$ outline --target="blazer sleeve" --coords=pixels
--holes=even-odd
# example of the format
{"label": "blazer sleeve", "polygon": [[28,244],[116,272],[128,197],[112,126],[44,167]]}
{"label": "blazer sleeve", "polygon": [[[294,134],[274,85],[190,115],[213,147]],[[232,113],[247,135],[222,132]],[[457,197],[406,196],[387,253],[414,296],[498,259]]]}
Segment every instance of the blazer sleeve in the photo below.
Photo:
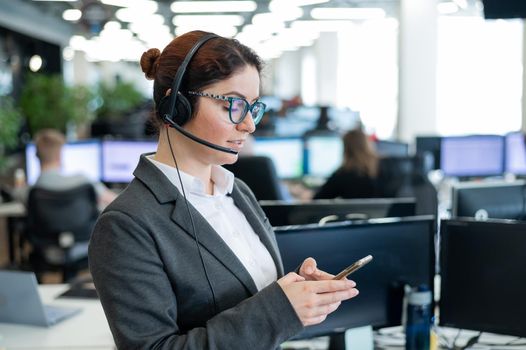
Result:
{"label": "blazer sleeve", "polygon": [[303,329],[302,324],[280,286],[275,282],[231,308],[223,311],[209,319],[205,326],[183,331],[177,325],[177,305],[180,298],[191,298],[193,295],[175,295],[173,285],[178,282],[168,277],[156,247],[160,242],[156,242],[145,227],[125,213],[113,210],[103,213],[95,228],[89,248],[90,269],[116,344],[119,349],[183,349],[190,350],[215,349],[266,350],[278,348],[280,344]]}

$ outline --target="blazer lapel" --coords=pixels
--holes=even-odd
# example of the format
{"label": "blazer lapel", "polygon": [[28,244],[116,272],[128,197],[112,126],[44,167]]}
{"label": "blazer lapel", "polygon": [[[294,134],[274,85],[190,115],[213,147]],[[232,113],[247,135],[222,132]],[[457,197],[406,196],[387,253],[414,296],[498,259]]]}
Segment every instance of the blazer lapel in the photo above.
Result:
{"label": "blazer lapel", "polygon": [[[186,233],[196,240],[195,232],[199,232],[197,238],[200,245],[204,248],[237,277],[240,282],[244,285],[251,294],[257,293],[257,288],[252,278],[237,257],[198,211],[188,202],[188,209],[187,211],[185,200],[181,193],[177,190],[161,171],[145,157],[151,154],[145,154],[141,156],[139,164],[134,173],[137,179],[144,183],[155,196],[160,203],[174,202],[174,209],[171,216],[171,220]],[[195,226],[195,230],[192,226],[192,222],[188,214],[189,209]]]}
{"label": "blazer lapel", "polygon": [[195,231],[194,231],[182,194],[176,202],[172,215],[172,220],[188,234],[196,240],[195,232],[198,232],[198,238],[199,244],[203,247],[236,276],[241,283],[253,294],[257,293],[257,288],[252,278],[237,257],[228,246],[198,211],[189,202],[188,204],[195,226]]}
{"label": "blazer lapel", "polygon": [[259,237],[264,246],[266,247],[273,259],[277,269],[278,277],[283,275],[284,273],[281,257],[276,242],[268,228],[266,228],[262,220],[264,219],[255,211],[248,198],[239,189],[237,185],[234,185],[232,196],[235,204],[243,213],[251,226]]}

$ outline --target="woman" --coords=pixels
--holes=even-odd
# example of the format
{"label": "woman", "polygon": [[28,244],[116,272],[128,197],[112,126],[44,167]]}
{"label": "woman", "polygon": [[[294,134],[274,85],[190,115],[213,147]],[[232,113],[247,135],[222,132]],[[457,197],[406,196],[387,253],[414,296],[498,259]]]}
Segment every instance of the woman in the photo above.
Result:
{"label": "woman", "polygon": [[117,346],[124,349],[273,349],[306,326],[321,322],[345,300],[357,295],[354,282],[346,280],[330,280],[333,276],[317,269],[313,258],[305,259],[297,273],[284,274],[272,228],[248,187],[219,165],[235,162],[246,139],[262,116],[265,106],[258,101],[260,80],[261,62],[255,53],[235,40],[195,31],[176,38],[161,53],[156,48],[145,52],[141,59],[141,67],[147,78],[154,80],[154,99],[161,124],[157,153],[142,155],[134,174],[135,178],[128,187],[102,214],[95,228],[90,246],[90,269]]}
{"label": "woman", "polygon": [[314,196],[314,199],[349,198],[364,198],[375,197],[377,191],[375,185],[378,168],[378,157],[366,134],[360,129],[355,129],[346,133],[343,137],[344,159],[341,167],[334,172],[317,192]]}

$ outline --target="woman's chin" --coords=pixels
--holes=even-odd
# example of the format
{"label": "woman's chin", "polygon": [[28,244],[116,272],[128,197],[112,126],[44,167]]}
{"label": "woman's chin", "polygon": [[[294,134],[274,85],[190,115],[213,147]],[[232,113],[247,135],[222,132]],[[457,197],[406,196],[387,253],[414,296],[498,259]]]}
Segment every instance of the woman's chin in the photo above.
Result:
{"label": "woman's chin", "polygon": [[221,160],[221,164],[219,165],[227,165],[235,163],[238,159],[238,154],[225,154],[225,155]]}

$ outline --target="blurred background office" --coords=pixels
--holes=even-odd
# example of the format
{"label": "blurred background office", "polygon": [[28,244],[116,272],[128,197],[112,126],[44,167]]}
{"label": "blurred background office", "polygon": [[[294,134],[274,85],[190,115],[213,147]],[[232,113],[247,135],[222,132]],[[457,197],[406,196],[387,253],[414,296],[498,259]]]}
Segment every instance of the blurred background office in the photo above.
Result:
{"label": "blurred background office", "polygon": [[[243,159],[230,170],[251,185],[258,199],[307,203],[316,198],[415,198],[416,212],[446,217],[451,216],[452,186],[466,180],[507,182],[526,175],[524,143],[525,107],[524,98],[524,29],[520,1],[440,0],[293,0],[210,2],[193,1],[109,0],[14,0],[0,2],[0,173],[3,208],[16,202],[16,189],[35,183],[40,169],[33,138],[41,129],[55,129],[67,138],[62,150],[62,174],[82,174],[95,183],[102,183],[117,193],[129,183],[140,153],[154,151],[155,139],[148,121],[152,115],[151,84],[142,77],[137,60],[148,47],[164,47],[173,36],[197,28],[236,38],[251,47],[265,60],[261,100],[267,104],[267,113]],[[2,215],[0,230],[0,266],[22,266],[31,247],[24,239],[26,208],[18,206]],[[351,163],[344,156],[357,148],[346,144],[346,134],[359,127],[370,146],[371,163],[359,171],[373,186],[349,178],[340,192],[327,193],[327,180]]]}
{"label": "blurred background office", "polygon": [[[141,153],[156,151],[156,136],[150,123],[153,111],[151,82],[143,78],[138,61],[145,49],[164,47],[175,36],[197,28],[236,38],[253,49],[265,60],[260,99],[268,106],[265,116],[235,164],[227,167],[251,187],[275,231],[286,271],[293,270],[305,255],[314,256],[322,267],[334,273],[367,254],[376,256],[372,263],[352,276],[359,282],[360,297],[347,304],[319,327],[309,328],[300,337],[331,334],[330,350],[341,349],[343,330],[364,326],[384,327],[402,325],[404,286],[428,285],[440,310],[439,325],[525,337],[524,266],[524,221],[526,217],[526,98],[526,37],[525,32],[526,2],[522,0],[255,0],[214,1],[152,0],[0,0],[0,269],[32,270],[44,287],[65,281],[90,280],[85,252],[93,224],[103,206],[129,184]],[[36,187],[43,165],[37,153],[38,137],[47,129],[60,136],[59,177],[83,179],[82,184],[61,189]],[[37,332],[0,323],[0,346],[34,348],[60,339],[52,329]],[[79,318],[79,334],[55,327],[56,333],[72,335],[83,349],[100,336],[88,333],[99,328],[83,324],[82,316],[106,327],[101,309],[97,317],[89,311]],[[443,341],[455,345],[459,333],[442,337]],[[107,189],[111,189],[103,204],[96,197]],[[364,154],[368,161],[354,162],[354,153]],[[109,348],[113,348],[110,331],[104,328]],[[75,348],[69,344],[53,343],[53,348]],[[34,347],[21,345],[36,336]],[[337,175],[338,186],[331,185]]]}

